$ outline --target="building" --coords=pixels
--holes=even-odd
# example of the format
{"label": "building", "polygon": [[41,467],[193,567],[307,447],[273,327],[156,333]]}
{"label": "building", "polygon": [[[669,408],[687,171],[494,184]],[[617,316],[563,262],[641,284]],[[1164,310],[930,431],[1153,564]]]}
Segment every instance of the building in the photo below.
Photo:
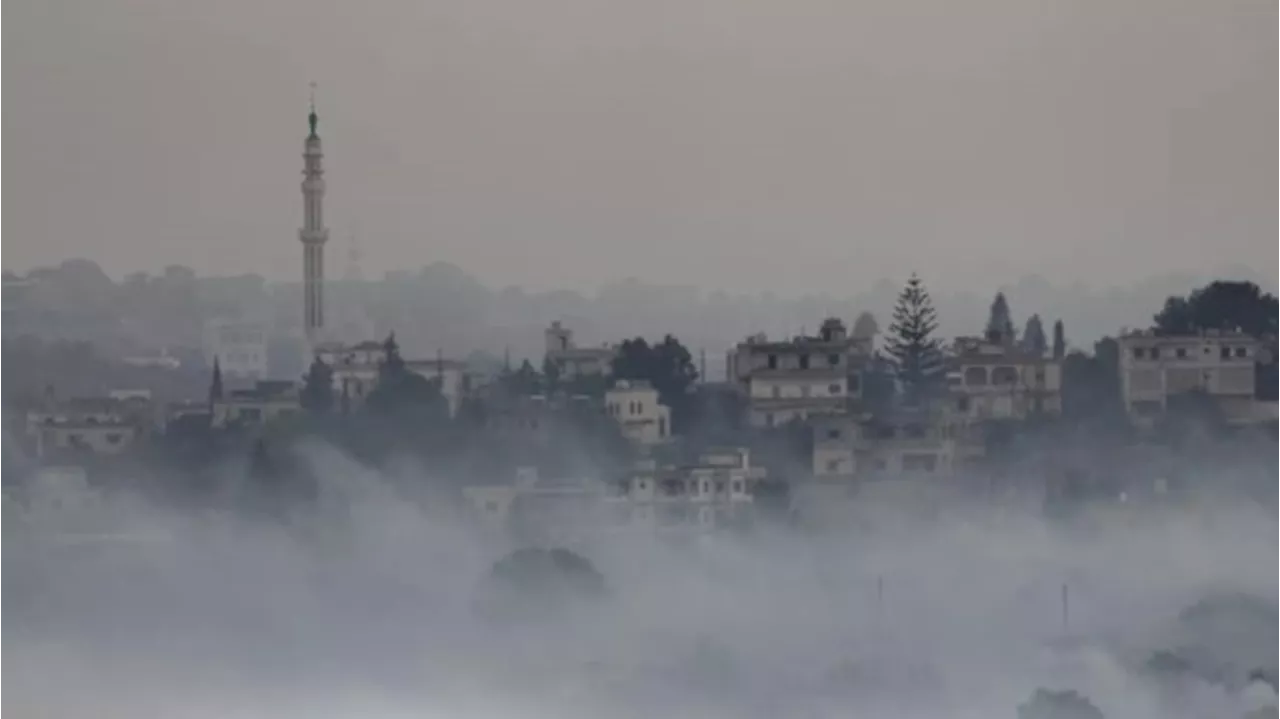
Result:
{"label": "building", "polygon": [[329,233],[324,224],[323,203],[325,188],[323,173],[323,154],[321,141],[317,133],[318,118],[313,97],[308,118],[310,131],[304,142],[304,178],[301,186],[304,202],[303,226],[299,231],[299,239],[303,246],[304,326],[308,346],[313,347],[322,337],[325,324],[324,307],[324,249]]}
{"label": "building", "polygon": [[[317,346],[315,356],[331,368],[335,393],[355,405],[362,403],[377,385],[380,367],[386,356],[384,342],[367,341],[352,345],[343,345],[339,343],[325,343]],[[462,402],[470,393],[473,385],[472,376],[465,362],[438,357],[434,359],[421,359],[405,360],[406,369],[427,379],[439,382],[441,393],[448,402],[451,416],[456,414]]]}
{"label": "building", "polygon": [[230,390],[212,398],[211,426],[215,428],[236,427],[259,427],[276,420],[296,415],[300,411],[299,388],[295,382],[283,380],[259,380],[249,389]]}
{"label": "building", "polygon": [[268,340],[269,328],[265,323],[248,320],[226,319],[215,319],[207,322],[204,329],[203,350],[205,361],[210,365],[217,359],[224,375],[230,378],[254,380],[266,379],[269,375],[268,360]]}
{"label": "building", "polygon": [[26,435],[38,458],[60,453],[83,453],[103,455],[121,454],[152,424],[151,405],[148,399],[116,399],[108,397],[71,398],[63,402],[55,402],[50,396],[41,408],[27,413],[25,425]]}
{"label": "building", "polygon": [[758,427],[778,426],[794,420],[806,420],[811,417],[844,413],[862,397],[862,368],[871,355],[870,338],[850,338],[840,320],[832,318],[824,321],[818,336],[799,336],[790,341],[771,342],[763,335],[752,336],[732,350],[727,359],[727,374],[748,400],[749,424]]}
{"label": "building", "polygon": [[1168,410],[1170,399],[1180,395],[1199,394],[1210,398],[1228,423],[1249,423],[1272,415],[1259,409],[1264,404],[1256,399],[1257,384],[1256,363],[1269,361],[1262,342],[1246,334],[1209,331],[1196,335],[1161,336],[1149,331],[1127,333],[1118,339],[1121,397],[1131,420],[1140,425],[1149,425]]}
{"label": "building", "polygon": [[1022,421],[1034,416],[1050,416],[1062,414],[1062,382],[1061,363],[1054,359],[1028,352],[1014,345],[993,343],[980,338],[957,338],[949,358],[949,393],[953,402],[952,411],[960,421],[1013,420]]}
{"label": "building", "polygon": [[648,382],[640,380],[619,380],[605,395],[605,411],[619,426],[624,437],[634,444],[642,446],[650,446],[666,442],[670,437],[670,408],[660,403],[659,394]]}
{"label": "building", "polygon": [[514,484],[465,487],[463,493],[475,516],[486,526],[562,539],[582,533],[627,531],[693,533],[710,531],[750,519],[755,485],[766,476],[765,469],[751,465],[749,451],[741,447],[708,451],[692,465],[659,467],[651,460],[639,463],[627,476],[613,483],[581,479],[553,480],[541,479],[533,468],[519,469]]}
{"label": "building", "polygon": [[607,376],[611,373],[612,363],[616,355],[616,349],[611,347],[584,348],[575,346],[572,330],[555,321],[545,332],[546,349],[545,361],[558,369],[561,379],[570,380],[580,377]]}
{"label": "building", "polygon": [[945,406],[919,408],[899,407],[883,415],[834,415],[815,419],[812,423],[813,441],[812,476],[819,482],[872,480],[890,476],[950,476],[976,453],[966,440],[963,431],[965,425]]}

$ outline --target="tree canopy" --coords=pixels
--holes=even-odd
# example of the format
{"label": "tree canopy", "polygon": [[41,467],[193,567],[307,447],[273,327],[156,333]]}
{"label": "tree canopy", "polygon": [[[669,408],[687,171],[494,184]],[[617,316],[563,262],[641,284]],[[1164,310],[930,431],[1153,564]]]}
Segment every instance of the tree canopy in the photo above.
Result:
{"label": "tree canopy", "polygon": [[612,373],[615,379],[648,381],[658,393],[662,403],[671,409],[673,430],[682,431],[687,425],[692,407],[691,388],[699,376],[690,353],[674,336],[667,334],[660,343],[651,345],[642,337],[623,341],[612,363]]}
{"label": "tree canopy", "polygon": [[1259,338],[1276,335],[1277,329],[1277,298],[1269,293],[1263,293],[1259,286],[1251,282],[1227,281],[1216,281],[1194,291],[1185,297],[1173,296],[1167,299],[1163,308],[1153,319],[1155,331],[1164,334],[1191,334],[1204,330],[1239,331]]}
{"label": "tree canopy", "polygon": [[1002,292],[998,292],[991,305],[985,331],[985,338],[990,342],[997,344],[1011,344],[1016,341],[1016,333],[1012,319],[1010,309],[1006,298]]}

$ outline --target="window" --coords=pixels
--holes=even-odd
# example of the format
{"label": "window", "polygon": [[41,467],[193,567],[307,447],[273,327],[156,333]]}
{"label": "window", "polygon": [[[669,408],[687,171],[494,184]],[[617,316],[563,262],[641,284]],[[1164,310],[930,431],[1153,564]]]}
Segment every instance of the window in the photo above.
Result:
{"label": "window", "polygon": [[659,438],[666,438],[666,421],[665,417],[659,417],[658,422],[658,434]]}
{"label": "window", "polygon": [[835,473],[839,471],[840,461],[835,459],[826,461],[826,471],[829,473]]}
{"label": "window", "polygon": [[839,439],[841,435],[840,429],[836,428],[829,428],[826,433],[827,439]]}
{"label": "window", "polygon": [[1143,359],[1145,355],[1145,349],[1141,347],[1135,347],[1132,351],[1134,359]]}
{"label": "window", "polygon": [[1158,360],[1160,357],[1160,350],[1158,347],[1150,348],[1150,358],[1153,360]]}
{"label": "window", "polygon": [[1035,381],[1037,386],[1042,387],[1046,384],[1046,376],[1044,368],[1037,368],[1035,371]]}
{"label": "window", "polygon": [[636,413],[638,414],[642,414],[643,412],[643,403],[641,402],[637,402],[636,405]]}
{"label": "window", "polygon": [[1235,350],[1235,357],[1240,358],[1244,358],[1248,356],[1248,349],[1245,347],[1236,347]]}
{"label": "window", "polygon": [[809,369],[810,365],[810,356],[807,354],[801,354],[799,357],[799,369]]}
{"label": "window", "polygon": [[833,383],[828,386],[828,390],[830,394],[835,395],[840,395],[842,389],[841,385],[837,383]]}
{"label": "window", "polygon": [[781,397],[781,388],[775,385],[771,389],[771,394],[774,399]]}
{"label": "window", "polygon": [[840,362],[840,355],[836,354],[829,354],[827,358],[829,366],[833,367],[837,367]]}
{"label": "window", "polygon": [[703,493],[710,493],[710,483],[704,480],[702,484],[702,489]]}
{"label": "window", "polygon": [[1221,359],[1229,359],[1231,355],[1231,349],[1225,345],[1220,348],[1220,355]]}
{"label": "window", "polygon": [[767,365],[769,369],[777,369],[777,355],[770,354],[767,358]]}
{"label": "window", "polygon": [[1178,347],[1180,348],[1176,348],[1175,353],[1176,357],[1180,359],[1185,359],[1187,356],[1187,352],[1186,348]]}
{"label": "window", "polygon": [[811,387],[808,385],[803,385],[801,388],[801,396],[807,398],[811,396]]}
{"label": "window", "polygon": [[999,366],[992,369],[991,381],[993,385],[1006,386],[1017,384],[1018,377],[1017,368],[1009,366]]}
{"label": "window", "polygon": [[726,484],[723,480],[719,480],[715,482],[715,491],[718,493],[723,493],[725,490]]}
{"label": "window", "polygon": [[979,387],[988,385],[987,369],[984,367],[967,367],[964,371],[964,383],[969,386],[974,386]]}
{"label": "window", "polygon": [[736,480],[732,483],[733,491],[736,493],[741,493],[743,490],[743,484],[742,480]]}
{"label": "window", "polygon": [[643,480],[641,480],[638,484],[638,489],[642,491],[646,490],[647,488],[647,482]]}

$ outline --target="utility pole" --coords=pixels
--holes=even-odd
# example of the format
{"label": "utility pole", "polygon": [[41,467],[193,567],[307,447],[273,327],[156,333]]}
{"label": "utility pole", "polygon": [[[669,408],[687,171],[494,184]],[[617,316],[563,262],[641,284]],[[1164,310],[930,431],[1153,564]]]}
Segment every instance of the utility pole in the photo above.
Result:
{"label": "utility pole", "polygon": [[1063,582],[1061,589],[1061,601],[1062,623],[1063,634],[1069,633],[1069,602],[1068,585]]}

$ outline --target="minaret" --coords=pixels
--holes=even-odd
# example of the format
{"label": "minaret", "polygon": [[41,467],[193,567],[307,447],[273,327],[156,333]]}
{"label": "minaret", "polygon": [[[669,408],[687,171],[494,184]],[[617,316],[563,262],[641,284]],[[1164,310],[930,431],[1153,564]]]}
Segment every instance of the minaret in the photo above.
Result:
{"label": "minaret", "polygon": [[322,165],[323,152],[317,130],[318,119],[315,108],[313,83],[310,110],[308,118],[310,131],[304,143],[304,179],[301,186],[304,199],[304,223],[298,234],[304,249],[304,326],[307,342],[313,348],[324,330],[324,306],[323,295],[324,273],[324,246],[328,238],[328,232],[324,225],[323,208],[323,199],[325,188]]}

